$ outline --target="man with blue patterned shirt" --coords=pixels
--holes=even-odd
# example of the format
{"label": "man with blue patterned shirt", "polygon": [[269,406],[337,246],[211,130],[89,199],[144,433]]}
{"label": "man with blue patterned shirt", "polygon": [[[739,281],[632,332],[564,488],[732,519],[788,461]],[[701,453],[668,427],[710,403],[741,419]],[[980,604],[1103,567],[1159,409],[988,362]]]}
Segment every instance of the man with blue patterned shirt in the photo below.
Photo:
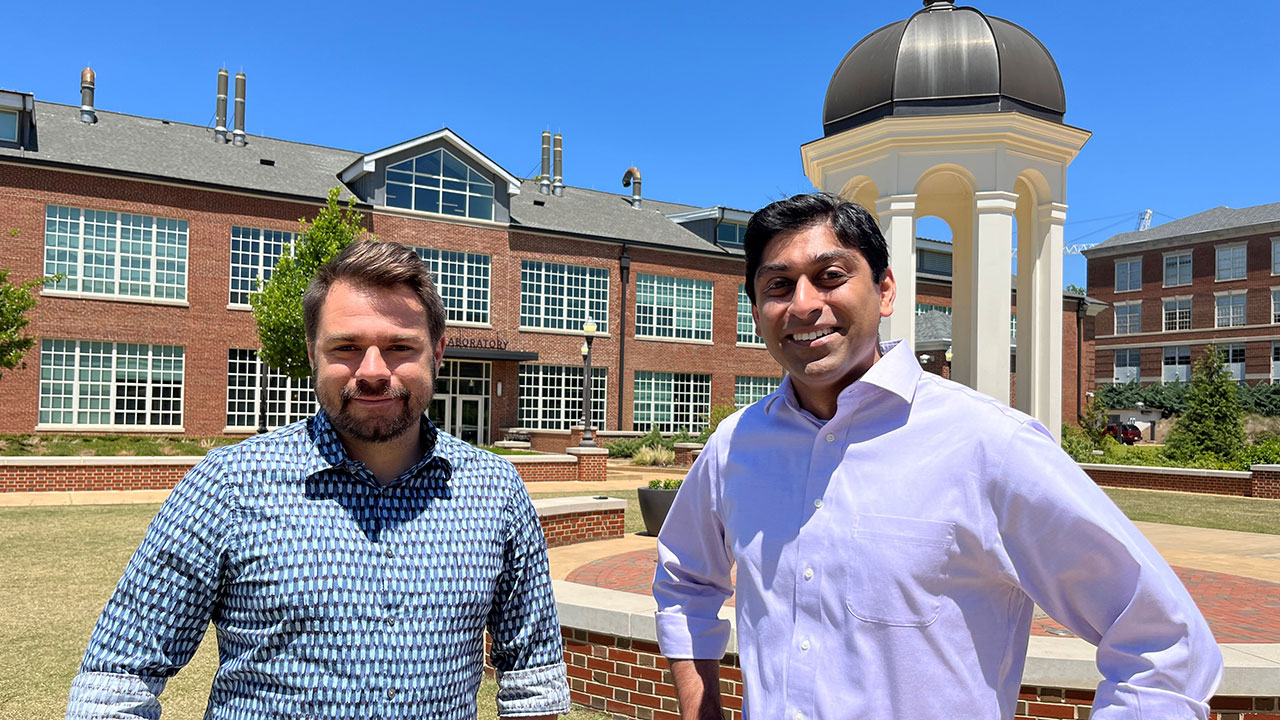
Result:
{"label": "man with blue patterned shirt", "polygon": [[95,628],[70,696],[67,718],[160,717],[159,696],[167,680],[189,661],[211,620],[217,631],[220,660],[205,716],[214,720],[258,720],[268,718],[473,718],[483,669],[484,631],[490,630],[501,717],[551,718],[570,709],[559,629],[540,524],[518,474],[508,462],[436,430],[423,416],[444,351],[444,310],[427,268],[412,250],[394,243],[361,242],[351,246],[320,271],[303,299],[307,340],[321,412],[309,420],[212,452],[179,483],[152,523]]}

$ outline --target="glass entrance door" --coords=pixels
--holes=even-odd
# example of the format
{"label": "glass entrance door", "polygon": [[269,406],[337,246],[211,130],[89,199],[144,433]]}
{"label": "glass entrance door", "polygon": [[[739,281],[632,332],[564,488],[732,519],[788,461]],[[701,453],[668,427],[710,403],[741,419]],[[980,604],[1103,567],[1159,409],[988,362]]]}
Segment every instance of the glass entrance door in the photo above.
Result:
{"label": "glass entrance door", "polygon": [[435,395],[432,399],[431,404],[428,410],[428,417],[435,426],[440,429],[451,433],[453,398],[448,396]]}
{"label": "glass entrance door", "polygon": [[478,445],[487,444],[487,426],[484,415],[484,397],[457,396],[456,428],[450,432],[466,442]]}
{"label": "glass entrance door", "polygon": [[430,419],[438,428],[467,442],[475,444],[487,444],[489,440],[488,416],[490,412],[490,392],[491,364],[487,362],[446,360],[442,364],[435,384],[435,393],[428,411]]}

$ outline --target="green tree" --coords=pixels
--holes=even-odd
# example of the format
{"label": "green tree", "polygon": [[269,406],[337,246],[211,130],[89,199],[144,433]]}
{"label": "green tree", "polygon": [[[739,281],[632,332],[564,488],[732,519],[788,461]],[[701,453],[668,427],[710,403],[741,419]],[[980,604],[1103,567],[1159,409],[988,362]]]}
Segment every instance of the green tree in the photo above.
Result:
{"label": "green tree", "polygon": [[267,366],[276,368],[297,379],[304,379],[312,373],[307,353],[302,303],[305,290],[318,269],[352,243],[366,235],[363,225],[363,215],[355,210],[352,201],[344,209],[338,202],[339,189],[333,188],[329,193],[326,205],[310,223],[302,219],[300,235],[296,243],[281,256],[270,278],[249,296],[261,346],[260,356]]}
{"label": "green tree", "polygon": [[36,304],[37,298],[32,291],[45,284],[56,281],[60,276],[41,278],[15,284],[6,281],[10,270],[0,269],[0,370],[11,370],[25,367],[24,355],[36,343],[35,338],[25,335],[24,330],[30,321],[25,314]]}
{"label": "green tree", "polygon": [[1077,295],[1084,296],[1088,294],[1085,288],[1075,284],[1068,284],[1064,289],[1065,292]]}
{"label": "green tree", "polygon": [[1080,427],[1089,441],[1096,445],[1100,442],[1103,435],[1103,431],[1107,423],[1107,408],[1103,403],[1098,394],[1093,393],[1083,408],[1080,420]]}
{"label": "green tree", "polygon": [[1191,380],[1186,395],[1186,410],[1177,420],[1167,440],[1165,454],[1172,459],[1183,463],[1208,455],[1220,462],[1232,462],[1244,447],[1243,409],[1237,395],[1237,385],[1223,365],[1221,352],[1213,345],[1194,364]]}

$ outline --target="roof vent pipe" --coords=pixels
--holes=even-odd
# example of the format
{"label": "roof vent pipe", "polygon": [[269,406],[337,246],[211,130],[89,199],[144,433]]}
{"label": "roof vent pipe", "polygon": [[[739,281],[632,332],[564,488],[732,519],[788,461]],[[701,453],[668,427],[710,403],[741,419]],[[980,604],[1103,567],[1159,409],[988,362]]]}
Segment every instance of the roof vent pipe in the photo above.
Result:
{"label": "roof vent pipe", "polygon": [[81,89],[82,103],[80,111],[80,121],[87,124],[93,124],[97,122],[96,113],[94,107],[94,97],[96,76],[90,67],[86,67],[82,70],[81,79]]}
{"label": "roof vent pipe", "polygon": [[636,167],[632,166],[625,171],[622,181],[623,187],[632,187],[632,192],[631,203],[633,208],[640,208],[642,200],[641,193],[641,173]]}
{"label": "roof vent pipe", "polygon": [[554,148],[554,163],[552,189],[552,193],[557,196],[563,196],[564,184],[562,181],[562,134],[556,133],[553,138]]}
{"label": "roof vent pipe", "polygon": [[550,176],[551,170],[551,133],[547,130],[543,130],[541,138],[541,171],[539,177],[539,193],[545,195],[551,193],[551,180]]}
{"label": "roof vent pipe", "polygon": [[227,112],[228,72],[225,68],[218,71],[217,76],[216,115],[215,138],[217,142],[227,143],[227,130],[226,126]]}
{"label": "roof vent pipe", "polygon": [[238,72],[235,77],[235,96],[234,119],[233,142],[235,146],[242,147],[246,145],[246,140],[244,128],[245,110],[245,91],[246,77],[243,72]]}

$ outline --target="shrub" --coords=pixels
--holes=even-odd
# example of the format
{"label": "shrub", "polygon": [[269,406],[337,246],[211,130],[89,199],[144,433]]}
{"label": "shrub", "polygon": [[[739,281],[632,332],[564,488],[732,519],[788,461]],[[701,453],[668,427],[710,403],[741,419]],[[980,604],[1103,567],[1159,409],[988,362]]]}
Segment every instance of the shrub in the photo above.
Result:
{"label": "shrub", "polygon": [[667,478],[665,479],[658,479],[650,480],[648,484],[648,489],[678,490],[682,484],[683,478]]}
{"label": "shrub", "polygon": [[[651,447],[663,448],[674,452],[674,444],[677,440],[673,438],[664,438],[656,427],[640,438],[620,440],[604,444],[611,457],[630,458],[634,457],[642,448]],[[686,432],[683,437],[689,437]]]}
{"label": "shrub", "polygon": [[636,451],[632,458],[633,464],[643,466],[657,466],[664,467],[673,465],[675,461],[675,455],[674,450],[661,447],[645,446]]}
{"label": "shrub", "polygon": [[1097,447],[1084,430],[1071,425],[1063,424],[1061,445],[1064,451],[1076,462],[1096,462],[1092,453]]}
{"label": "shrub", "polygon": [[706,423],[703,429],[697,437],[696,442],[705,444],[720,423],[722,421],[737,411],[736,405],[732,402],[727,401],[713,406],[709,414],[701,416],[702,420]]}
{"label": "shrub", "polygon": [[1215,346],[1211,346],[1196,361],[1187,395],[1187,409],[1179,417],[1166,442],[1165,455],[1181,463],[1204,456],[1215,456],[1205,460],[1232,463],[1244,447],[1243,411],[1236,393],[1238,385],[1223,366],[1221,353]]}

